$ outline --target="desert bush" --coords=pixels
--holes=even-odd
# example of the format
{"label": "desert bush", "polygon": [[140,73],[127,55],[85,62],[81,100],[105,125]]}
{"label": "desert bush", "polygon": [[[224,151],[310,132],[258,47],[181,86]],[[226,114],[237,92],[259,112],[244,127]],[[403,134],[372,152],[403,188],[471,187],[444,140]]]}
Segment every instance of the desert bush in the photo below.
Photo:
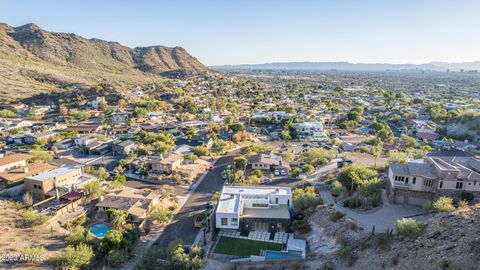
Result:
{"label": "desert bush", "polygon": [[443,212],[451,212],[455,211],[455,207],[453,205],[453,199],[449,197],[443,196],[439,198],[433,203],[433,206],[436,211]]}
{"label": "desert bush", "polygon": [[337,181],[334,181],[331,185],[332,191],[332,195],[336,197],[340,195],[341,194],[346,191],[346,189],[341,182]]}
{"label": "desert bush", "polygon": [[396,221],[396,229],[399,235],[401,235],[411,237],[415,237],[421,234],[422,233],[422,229],[420,225],[418,224],[416,220],[409,218],[402,218],[402,219]]}
{"label": "desert bush", "polygon": [[307,220],[294,220],[292,223],[292,228],[293,230],[303,234],[310,232],[311,228]]}
{"label": "desert bush", "polygon": [[473,201],[474,197],[474,195],[472,193],[463,191],[460,195],[460,197],[461,199],[466,201],[469,202]]}
{"label": "desert bush", "polygon": [[316,192],[314,187],[308,187],[304,189],[298,189],[294,190],[292,195],[295,208],[302,212],[310,209],[314,209],[317,205],[321,204],[322,202],[320,198]]}
{"label": "desert bush", "polygon": [[332,222],[336,222],[341,219],[345,216],[345,213],[337,211],[330,213],[329,217]]}
{"label": "desert bush", "polygon": [[343,206],[345,207],[354,208],[360,207],[362,204],[360,200],[355,197],[352,197],[347,199],[343,202]]}

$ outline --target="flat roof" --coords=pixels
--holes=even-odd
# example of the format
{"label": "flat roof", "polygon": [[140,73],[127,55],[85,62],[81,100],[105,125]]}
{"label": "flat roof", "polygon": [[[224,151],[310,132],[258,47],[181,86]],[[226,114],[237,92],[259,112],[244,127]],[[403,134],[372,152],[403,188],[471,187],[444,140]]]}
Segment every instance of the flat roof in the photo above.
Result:
{"label": "flat roof", "polygon": [[79,169],[78,167],[70,165],[66,165],[50,171],[31,177],[28,178],[30,179],[39,181],[43,181],[62,175]]}
{"label": "flat roof", "polygon": [[287,205],[279,205],[281,206],[277,206],[268,208],[244,208],[242,218],[267,218],[286,219],[290,219],[290,213]]}
{"label": "flat roof", "polygon": [[275,187],[255,186],[225,186],[223,189],[222,193],[235,194],[256,195],[267,195],[271,194],[286,195],[290,195],[291,191],[290,187]]}
{"label": "flat roof", "polygon": [[234,213],[234,214],[238,213],[240,202],[240,197],[239,195],[231,194],[227,194],[223,193],[220,198],[218,203],[217,210],[218,213]]}

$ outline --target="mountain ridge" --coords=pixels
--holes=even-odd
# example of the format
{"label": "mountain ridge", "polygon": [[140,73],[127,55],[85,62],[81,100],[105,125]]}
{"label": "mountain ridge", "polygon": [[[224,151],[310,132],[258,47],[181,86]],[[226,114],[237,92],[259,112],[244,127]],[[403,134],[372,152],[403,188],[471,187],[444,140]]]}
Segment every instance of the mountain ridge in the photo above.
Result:
{"label": "mountain ridge", "polygon": [[45,30],[33,23],[15,27],[0,22],[0,73],[5,79],[0,85],[0,93],[10,96],[12,91],[18,91],[23,94],[28,95],[24,88],[34,88],[36,92],[43,92],[60,87],[65,84],[78,83],[93,85],[106,81],[120,87],[125,87],[129,84],[154,83],[165,77],[180,77],[200,75],[211,71],[196,58],[192,56],[182,47],[168,47],[159,45],[146,47],[139,47],[131,48],[114,41],[108,41],[96,38],[88,39],[73,33],[51,32]]}
{"label": "mountain ridge", "polygon": [[308,61],[303,61],[301,62],[274,62],[259,64],[222,65],[210,66],[211,69],[226,70],[244,69],[247,70],[251,69],[280,70],[331,70],[354,71],[375,71],[398,70],[416,69],[438,71],[445,71],[449,70],[453,71],[468,70],[480,70],[480,61],[464,62],[455,63],[451,62],[432,61],[432,62],[421,64],[400,64],[378,63],[353,63],[345,61],[318,62]]}

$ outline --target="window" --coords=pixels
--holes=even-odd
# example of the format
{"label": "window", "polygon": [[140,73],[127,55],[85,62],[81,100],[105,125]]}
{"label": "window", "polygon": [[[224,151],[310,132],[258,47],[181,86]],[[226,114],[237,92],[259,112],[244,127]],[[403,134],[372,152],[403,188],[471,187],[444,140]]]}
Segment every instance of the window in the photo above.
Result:
{"label": "window", "polygon": [[413,177],[412,182],[414,184],[416,184],[416,177]]}
{"label": "window", "polygon": [[228,219],[226,218],[221,218],[221,225],[223,226],[227,226],[228,224]]}
{"label": "window", "polygon": [[232,218],[231,221],[231,225],[234,226],[238,226],[238,218]]}
{"label": "window", "polygon": [[258,207],[267,208],[268,206],[268,204],[256,203],[252,203],[252,207]]}
{"label": "window", "polygon": [[442,188],[443,186],[443,181],[441,181],[439,187]]}
{"label": "window", "polygon": [[409,178],[407,176],[405,179],[405,183],[408,184]]}
{"label": "window", "polygon": [[424,179],[423,184],[424,186],[429,187],[433,187],[434,181],[431,179]]}
{"label": "window", "polygon": [[279,201],[277,196],[275,199],[275,204],[278,204],[278,200]]}
{"label": "window", "polygon": [[457,182],[456,185],[456,189],[463,189],[463,182]]}

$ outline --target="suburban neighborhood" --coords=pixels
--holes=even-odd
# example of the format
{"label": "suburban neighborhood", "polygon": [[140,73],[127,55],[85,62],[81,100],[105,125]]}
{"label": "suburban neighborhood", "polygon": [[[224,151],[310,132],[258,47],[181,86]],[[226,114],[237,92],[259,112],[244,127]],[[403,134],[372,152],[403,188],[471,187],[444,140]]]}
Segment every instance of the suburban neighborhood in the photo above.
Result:
{"label": "suburban neighborhood", "polygon": [[125,270],[405,270],[480,270],[480,64],[478,56],[480,4],[471,1],[330,1],[51,1],[3,0],[0,9],[0,269]]}

